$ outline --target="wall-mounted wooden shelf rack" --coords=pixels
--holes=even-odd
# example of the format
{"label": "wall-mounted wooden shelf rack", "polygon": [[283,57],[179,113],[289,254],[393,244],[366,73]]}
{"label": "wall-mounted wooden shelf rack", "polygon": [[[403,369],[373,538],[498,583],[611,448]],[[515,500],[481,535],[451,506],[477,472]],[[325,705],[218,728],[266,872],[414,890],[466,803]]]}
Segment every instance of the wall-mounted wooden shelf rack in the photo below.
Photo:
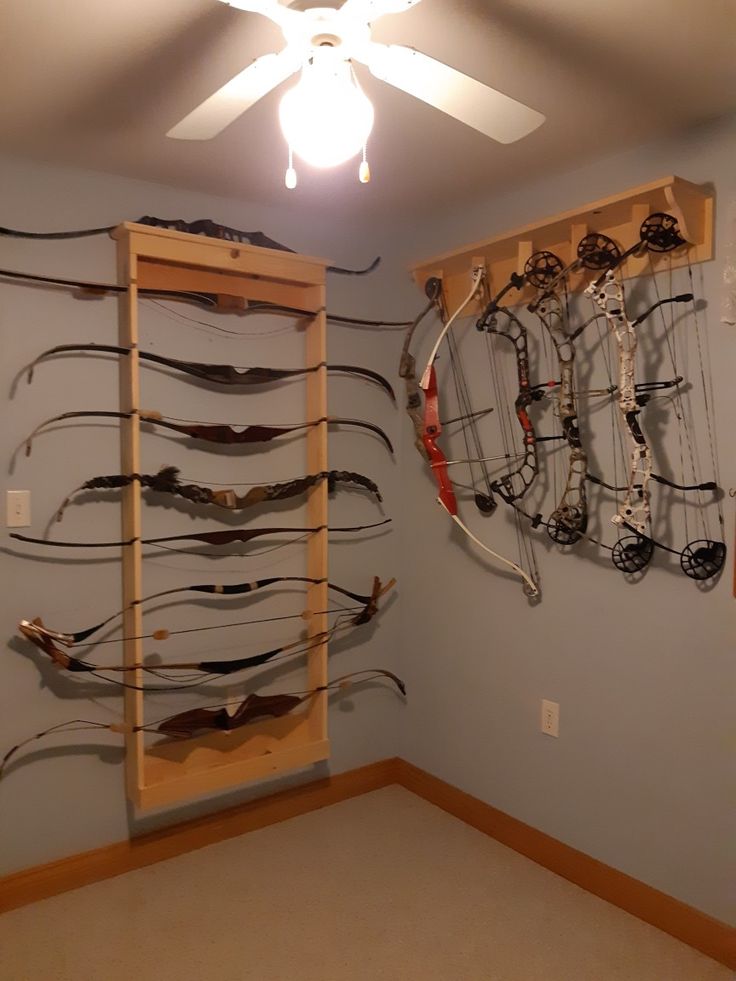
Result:
{"label": "wall-mounted wooden shelf rack", "polygon": [[[491,293],[498,291],[508,282],[512,273],[522,273],[529,255],[544,249],[553,252],[567,265],[574,260],[578,243],[589,231],[607,235],[625,250],[637,240],[642,221],[653,212],[666,212],[675,215],[688,246],[667,255],[629,259],[621,269],[624,278],[639,276],[664,264],[675,266],[706,261],[713,257],[713,193],[678,177],[670,176],[564,213],[482,241],[473,243],[412,265],[411,272],[421,289],[429,277],[442,278],[445,303],[450,311],[456,309],[468,292],[472,268],[482,264],[485,268]],[[568,290],[581,290],[590,278],[590,273],[584,271],[569,278]],[[529,302],[532,290],[510,294],[509,304]],[[478,312],[477,304],[466,309],[468,313]]]}
{"label": "wall-mounted wooden shelf rack", "polygon": [[[128,288],[121,301],[120,344],[133,350],[121,363],[121,412],[139,410],[138,288],[200,291],[238,300],[267,301],[312,312],[304,329],[306,367],[326,362],[325,271],[330,261],[126,222],[116,229],[119,283]],[[164,741],[150,745],[140,731],[126,736],[126,785],[129,798],[139,810],[166,805],[311,764],[329,757],[326,693],[309,699],[301,713],[250,725],[230,733],[218,732],[186,740]],[[123,625],[125,637],[138,638],[143,633],[141,605],[129,606],[142,598],[141,489],[137,482],[124,489],[122,504],[122,539],[135,541],[122,549],[123,605],[128,608]],[[327,530],[312,534],[307,541],[307,576],[322,581],[309,587],[307,600],[310,610],[328,610]],[[121,423],[121,461],[123,473],[140,472],[140,427],[137,415]],[[327,417],[326,367],[306,375],[306,420]],[[307,463],[310,474],[328,470],[326,423],[307,430]],[[309,526],[328,527],[327,484],[323,481],[310,490],[306,507]],[[308,655],[308,684],[311,689],[327,682],[327,645],[312,648]],[[132,726],[144,723],[144,693],[125,690],[125,719]],[[144,657],[142,639],[128,639],[124,645],[125,664],[140,663]],[[327,630],[327,614],[315,614],[308,620],[308,637]],[[143,681],[140,670],[128,676],[135,685]]]}

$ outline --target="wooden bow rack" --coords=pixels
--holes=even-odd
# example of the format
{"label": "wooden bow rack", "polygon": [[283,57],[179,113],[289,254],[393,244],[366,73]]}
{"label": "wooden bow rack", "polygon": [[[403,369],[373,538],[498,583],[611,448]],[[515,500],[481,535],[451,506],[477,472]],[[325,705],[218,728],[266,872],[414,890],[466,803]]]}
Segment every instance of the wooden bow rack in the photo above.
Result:
{"label": "wooden bow rack", "polygon": [[[225,305],[238,306],[255,299],[313,312],[304,329],[304,364],[310,366],[326,363],[325,272],[330,261],[127,222],[116,229],[119,283],[128,289],[121,299],[120,344],[132,350],[121,362],[120,385],[121,411],[132,415],[121,422],[121,473],[140,473],[140,417],[138,289],[183,290],[216,294]],[[307,701],[304,711],[255,723],[229,733],[215,732],[185,740],[146,741],[142,731],[126,735],[126,781],[128,798],[140,809],[163,806],[305,766],[328,758],[327,701],[324,693]],[[125,664],[136,664],[144,661],[141,601],[143,588],[141,487],[137,481],[122,489],[122,539],[131,543],[122,548]],[[307,540],[307,576],[321,581],[308,587],[307,600],[310,610],[328,610],[327,578],[328,508],[327,483],[323,480],[309,491],[306,508],[309,526],[325,528]],[[305,419],[324,419],[327,415],[326,367],[305,376]],[[305,436],[308,473],[328,471],[326,424],[311,427]],[[309,689],[327,683],[327,644],[310,649],[307,666]],[[144,692],[125,689],[125,722],[136,727],[144,722]],[[324,632],[328,626],[326,612],[309,618],[308,638]],[[143,680],[141,670],[132,671],[127,679],[139,686]]]}
{"label": "wooden bow rack", "polygon": [[[713,257],[714,201],[713,192],[675,176],[670,176],[488,239],[473,243],[417,263],[409,268],[421,289],[429,277],[442,279],[444,300],[448,311],[456,309],[468,293],[472,268],[484,266],[490,293],[499,292],[514,273],[523,273],[526,261],[535,252],[545,250],[556,254],[566,266],[575,259],[578,243],[587,233],[595,232],[607,235],[624,250],[637,240],[641,224],[647,216],[655,212],[666,212],[677,218],[681,233],[688,244],[672,253],[660,256],[654,253],[639,257],[630,257],[621,268],[623,278],[632,278],[666,268],[707,261]],[[572,292],[581,290],[590,279],[590,272],[584,270],[570,276],[567,287]],[[519,293],[512,293],[509,305],[528,302],[535,290],[527,288]],[[479,311],[477,303],[467,308],[468,315]]]}

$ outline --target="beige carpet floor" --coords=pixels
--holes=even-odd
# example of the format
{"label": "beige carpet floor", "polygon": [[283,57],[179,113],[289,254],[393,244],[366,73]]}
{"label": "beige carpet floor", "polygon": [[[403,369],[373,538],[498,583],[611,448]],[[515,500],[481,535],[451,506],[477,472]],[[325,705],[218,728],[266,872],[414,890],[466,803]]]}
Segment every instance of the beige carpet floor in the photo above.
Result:
{"label": "beige carpet floor", "polygon": [[728,981],[732,972],[655,929],[577,888],[400,788],[390,787],[160,864],[0,915],[0,980],[5,981],[293,981],[644,981]]}

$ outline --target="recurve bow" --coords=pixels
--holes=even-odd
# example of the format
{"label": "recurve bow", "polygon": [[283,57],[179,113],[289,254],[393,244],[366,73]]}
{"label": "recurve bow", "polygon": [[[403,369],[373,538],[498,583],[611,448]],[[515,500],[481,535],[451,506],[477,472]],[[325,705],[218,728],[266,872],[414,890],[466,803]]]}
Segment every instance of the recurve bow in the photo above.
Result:
{"label": "recurve bow", "polygon": [[198,732],[219,731],[231,731],[263,718],[284,716],[295,710],[300,705],[324,692],[348,690],[353,685],[384,679],[390,681],[402,696],[406,696],[406,686],[398,676],[386,669],[364,669],[341,676],[312,689],[261,696],[250,692],[231,714],[232,707],[228,704],[218,704],[205,706],[166,717],[145,725],[131,726],[124,723],[104,723],[90,720],[76,719],[55,725],[24,740],[9,750],[0,761],[0,780],[8,764],[18,751],[29,744],[52,734],[88,730],[104,730],[120,734],[128,734],[136,732],[153,732],[180,739],[190,738]]}
{"label": "recurve bow", "polygon": [[[266,384],[313,373],[323,368],[330,372],[354,375],[367,379],[379,385],[395,402],[395,394],[389,382],[379,373],[360,366],[320,363],[307,367],[282,369],[254,366],[236,366],[183,360],[138,350],[138,357],[143,361],[161,365],[213,384],[234,387],[244,387]],[[133,350],[128,347],[90,343],[58,345],[41,353],[27,368],[28,383],[32,381],[35,368],[41,361],[53,356],[84,352],[107,353],[128,357]]]}
{"label": "recurve bow", "polygon": [[[164,219],[152,216],[143,216],[134,222],[139,224],[173,230],[216,239],[245,244],[296,254],[294,250],[259,231],[244,231],[206,219],[188,221],[181,219]],[[30,232],[0,227],[0,235],[19,238],[47,240],[61,240],[88,237],[111,233],[118,225],[111,225],[88,229],[50,232]],[[375,270],[381,262],[380,257],[376,257],[369,266],[362,269],[351,269],[332,265],[326,266],[326,271],[346,275],[365,275]]]}
{"label": "recurve bow", "polygon": [[102,490],[123,488],[135,482],[152,491],[181,497],[193,504],[212,505],[228,510],[242,510],[265,502],[282,500],[301,495],[323,480],[328,481],[328,489],[331,493],[339,484],[355,485],[366,489],[375,496],[379,503],[383,500],[376,484],[368,478],[358,473],[345,471],[325,471],[274,484],[251,487],[245,495],[239,495],[232,489],[215,490],[192,483],[181,483],[178,467],[168,466],[163,468],[156,474],[118,474],[97,476],[86,481],[65,498],[56,513],[56,520],[60,521],[66,508],[76,494],[86,490]]}
{"label": "recurve bow", "polygon": [[[381,521],[358,526],[346,526],[282,527],[241,529],[228,529],[206,532],[189,532],[184,534],[141,539],[141,545],[166,547],[181,542],[192,542],[216,546],[221,546],[236,543],[247,543],[260,537],[286,534],[299,535],[313,534],[326,530],[330,532],[354,532],[382,527],[393,520],[388,518]],[[9,537],[23,543],[66,548],[117,548],[129,546],[135,542],[135,538],[119,541],[97,542],[75,542],[36,538],[18,533],[10,533]],[[229,553],[237,556],[243,553]],[[227,553],[216,553],[220,556]]]}
{"label": "recurve bow", "polygon": [[[371,621],[378,611],[378,600],[396,584],[394,578],[385,585],[375,576],[372,591],[366,602],[355,615],[343,614],[328,628],[306,639],[302,638],[258,654],[232,659],[204,659],[199,661],[166,663],[153,665],[142,662],[112,665],[97,664],[69,654],[57,647],[40,619],[20,622],[19,627],[20,633],[48,656],[59,668],[76,673],[86,673],[128,689],[143,691],[164,691],[199,685],[212,677],[229,676],[274,660],[310,651],[325,644],[336,635]],[[102,672],[126,675],[134,671],[140,671],[172,682],[176,673],[185,672],[186,680],[180,683],[158,686],[139,685],[106,677]],[[190,681],[192,673],[198,673],[202,676],[194,682]],[[218,629],[229,625],[216,625],[206,629]]]}
{"label": "recurve bow", "polygon": [[529,596],[538,596],[538,588],[532,577],[516,563],[491,549],[478,539],[459,517],[457,502],[445,455],[437,444],[442,432],[439,408],[439,397],[435,364],[441,341],[449,332],[453,324],[475,296],[481,285],[482,273],[477,273],[473,277],[470,293],[447,321],[432,350],[421,380],[420,386],[425,395],[423,441],[432,472],[438,487],[438,501],[453,521],[474,544],[498,561],[509,567],[522,579],[524,590]]}
{"label": "recurve bow", "polygon": [[[319,578],[296,576],[280,576],[261,579],[249,582],[232,584],[220,583],[211,583],[187,585],[168,589],[147,595],[110,615],[100,622],[90,627],[71,632],[64,632],[53,630],[42,625],[38,619],[32,621],[22,620],[18,629],[28,628],[68,647],[72,647],[83,643],[114,621],[119,619],[129,610],[156,600],[187,592],[194,592],[222,596],[242,596],[276,584],[296,583],[319,584],[327,582],[330,589],[365,606],[371,601],[371,595],[359,594]],[[165,640],[170,635],[168,630],[156,630],[150,636],[156,640]]]}
{"label": "recurve bow", "polygon": [[347,426],[364,429],[377,435],[393,455],[393,447],[389,438],[381,428],[367,421],[338,417],[326,417],[303,423],[285,426],[212,423],[204,423],[171,419],[154,410],[140,410],[136,412],[124,412],[100,410],[66,412],[46,420],[38,425],[24,441],[27,457],[31,452],[33,439],[52,424],[78,418],[110,418],[129,419],[137,416],[140,422],[172,431],[196,440],[226,445],[239,445],[269,442],[279,437],[312,428],[324,423],[328,425]]}

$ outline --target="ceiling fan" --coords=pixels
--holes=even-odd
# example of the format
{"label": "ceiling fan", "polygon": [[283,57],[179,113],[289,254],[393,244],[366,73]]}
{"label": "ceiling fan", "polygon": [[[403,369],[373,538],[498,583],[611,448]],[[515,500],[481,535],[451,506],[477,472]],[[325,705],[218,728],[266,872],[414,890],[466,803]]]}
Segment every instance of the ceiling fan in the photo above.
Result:
{"label": "ceiling fan", "polygon": [[316,166],[334,166],[364,150],[359,179],[369,180],[364,146],[373,123],[373,109],[352,70],[352,60],[365,65],[375,77],[419,99],[500,143],[511,143],[529,134],[544,122],[544,115],[447,65],[407,46],[381,44],[371,40],[371,24],[381,16],[404,12],[420,0],[347,0],[338,8],[312,8],[300,12],[274,0],[220,0],[235,8],[267,16],[281,28],[287,45],[279,52],[260,56],[166,133],[176,139],[210,140],[283,81],[301,70],[301,81],[281,100],[280,121],[291,150],[286,186],[296,186],[291,151]]}

